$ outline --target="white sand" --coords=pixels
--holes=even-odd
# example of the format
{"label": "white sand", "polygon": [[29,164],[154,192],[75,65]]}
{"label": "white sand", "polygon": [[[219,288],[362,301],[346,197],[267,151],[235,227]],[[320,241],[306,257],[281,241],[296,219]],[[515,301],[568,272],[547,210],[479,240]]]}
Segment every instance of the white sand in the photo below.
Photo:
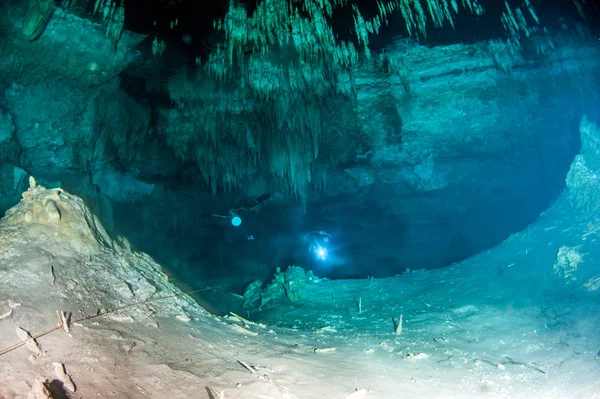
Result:
{"label": "white sand", "polygon": [[[7,348],[21,341],[15,330],[20,327],[35,335],[57,326],[56,310],[72,312],[72,320],[87,319],[72,324],[69,334],[59,329],[38,338],[39,351],[30,342],[0,355],[0,398],[72,397],[159,398],[600,398],[600,301],[591,279],[598,271],[600,221],[577,221],[562,198],[531,227],[490,251],[444,269],[411,273],[387,279],[310,282],[300,301],[251,315],[265,324],[245,323],[233,317],[218,318],[209,314],[185,295],[159,299],[180,294],[149,256],[132,251],[124,240],[117,242],[111,240],[81,200],[66,193],[37,187],[27,191],[23,201],[9,211],[0,223],[0,348]],[[563,246],[572,250],[566,262],[557,262],[558,249]],[[394,321],[402,315],[402,332],[396,336]],[[49,201],[53,201],[60,214],[58,219]],[[44,393],[43,385],[48,386],[54,397]]]}

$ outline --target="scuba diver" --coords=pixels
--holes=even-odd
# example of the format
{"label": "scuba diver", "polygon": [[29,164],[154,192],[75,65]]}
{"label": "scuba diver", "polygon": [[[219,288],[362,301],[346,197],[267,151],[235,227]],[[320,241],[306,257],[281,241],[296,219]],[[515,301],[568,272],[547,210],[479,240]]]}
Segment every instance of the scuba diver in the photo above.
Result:
{"label": "scuba diver", "polygon": [[253,209],[265,201],[271,198],[271,193],[265,193],[249,203],[237,208],[230,209],[226,215],[212,214],[210,216],[217,218],[224,228],[225,238],[227,243],[231,243],[240,240],[247,240],[252,241],[255,239],[254,235],[263,225]]}

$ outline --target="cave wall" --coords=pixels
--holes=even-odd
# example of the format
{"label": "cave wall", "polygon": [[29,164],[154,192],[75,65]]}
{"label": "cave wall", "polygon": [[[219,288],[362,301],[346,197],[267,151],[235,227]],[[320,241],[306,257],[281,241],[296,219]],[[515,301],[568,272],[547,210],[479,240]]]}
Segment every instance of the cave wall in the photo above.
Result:
{"label": "cave wall", "polygon": [[[153,58],[139,49],[145,37],[125,31],[116,54],[112,54],[102,27],[82,17],[57,9],[40,39],[31,43],[19,35],[25,8],[4,6],[1,22],[3,58],[0,141],[3,210],[18,200],[28,173],[67,188],[85,198],[112,232],[126,234],[134,244],[158,257],[173,269],[203,276],[211,268],[240,271],[269,270],[289,262],[310,262],[298,241],[298,234],[320,228],[334,233],[337,261],[319,270],[329,276],[386,275],[410,269],[441,267],[494,245],[535,219],[564,188],[564,178],[570,162],[579,149],[578,123],[582,113],[596,119],[599,61],[598,45],[584,38],[557,34],[550,49],[534,47],[516,54],[489,43],[430,47],[399,39],[386,48],[391,68],[369,63],[353,77],[354,99],[335,98],[325,109],[318,160],[309,166],[313,181],[301,202],[269,176],[252,173],[247,186],[228,191],[206,185],[205,170],[179,156],[169,143],[172,135],[189,128],[167,101],[148,101],[169,91],[150,75],[144,94],[123,90],[126,71],[142,62],[151,71]],[[265,191],[272,191],[275,198],[258,212],[266,226],[256,243],[224,246],[222,231],[207,215],[222,212]],[[226,123],[237,127],[258,104],[239,101],[243,110]],[[202,112],[202,104],[193,104],[188,112]],[[218,84],[210,95],[218,100],[220,93]]]}
{"label": "cave wall", "polygon": [[579,121],[582,114],[597,116],[598,48],[581,43],[564,44],[549,54],[525,54],[510,57],[510,68],[498,68],[497,54],[484,45],[428,48],[400,41],[390,54],[403,58],[405,76],[388,77],[366,76],[357,80],[358,108],[364,135],[375,138],[369,151],[356,153],[354,162],[328,172],[326,187],[307,210],[312,224],[335,232],[338,239],[340,262],[324,268],[323,272],[338,276],[388,275],[408,269],[441,267],[491,247],[535,220],[564,189],[566,173],[573,158],[579,151]]}

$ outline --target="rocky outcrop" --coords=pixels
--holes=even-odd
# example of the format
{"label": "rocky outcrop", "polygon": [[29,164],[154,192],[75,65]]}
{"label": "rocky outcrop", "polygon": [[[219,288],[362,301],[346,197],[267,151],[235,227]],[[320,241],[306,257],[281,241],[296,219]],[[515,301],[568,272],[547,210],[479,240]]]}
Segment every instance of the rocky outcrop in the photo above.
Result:
{"label": "rocky outcrop", "polygon": [[109,167],[96,172],[93,176],[93,183],[97,185],[103,193],[115,201],[122,202],[134,202],[142,199],[146,196],[151,195],[155,189],[155,185],[147,183],[137,179],[130,173],[121,172]]}
{"label": "rocky outcrop", "polygon": [[[38,176],[52,177],[64,174],[89,174],[100,170],[111,164],[124,168],[135,161],[134,169],[138,174],[163,175],[165,170],[173,170],[167,164],[177,164],[167,161],[158,167],[153,159],[168,160],[154,145],[148,152],[143,149],[150,117],[149,110],[119,89],[118,75],[126,66],[139,59],[139,53],[133,50],[146,36],[126,31],[122,36],[116,53],[112,54],[111,41],[105,36],[105,26],[78,15],[74,10],[66,11],[52,4],[53,12],[47,14],[42,31],[37,28],[41,22],[32,15],[36,2],[28,9],[21,4],[7,2],[2,4],[1,29],[3,58],[0,63],[3,72],[0,81],[3,91],[0,101],[0,160],[10,160],[18,167]],[[19,31],[20,25],[14,21],[31,21],[25,24],[26,38],[38,40],[27,41]]]}
{"label": "rocky outcrop", "polygon": [[587,217],[597,219],[600,212],[600,130],[596,124],[589,121],[587,117],[583,117],[580,124],[581,144],[581,153],[577,155],[572,163],[566,180],[567,188],[567,194],[571,204],[574,208],[581,211]]}

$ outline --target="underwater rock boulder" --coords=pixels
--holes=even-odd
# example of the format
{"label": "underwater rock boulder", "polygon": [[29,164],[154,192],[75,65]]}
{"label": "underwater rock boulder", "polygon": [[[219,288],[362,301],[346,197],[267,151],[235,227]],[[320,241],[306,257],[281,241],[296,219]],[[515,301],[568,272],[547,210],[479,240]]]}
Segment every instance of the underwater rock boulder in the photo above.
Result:
{"label": "underwater rock boulder", "polygon": [[262,283],[260,280],[256,280],[249,285],[246,289],[243,296],[244,298],[243,304],[243,308],[248,308],[255,307],[259,304],[262,290]]}
{"label": "underwater rock boulder", "polygon": [[285,273],[278,267],[272,281],[264,287],[260,281],[255,281],[248,286],[244,294],[243,308],[249,308],[257,306],[261,309],[270,304],[274,306],[278,303],[289,301],[290,302],[296,302],[302,299],[303,292],[309,279],[315,277],[311,272],[307,272],[299,266],[289,266]]}
{"label": "underwater rock boulder", "polygon": [[598,174],[600,171],[600,130],[596,124],[589,121],[585,115],[581,121],[580,127],[581,143],[581,153],[585,159],[586,164],[594,173]]}
{"label": "underwater rock boulder", "polygon": [[108,167],[93,174],[93,183],[99,186],[102,192],[113,200],[121,202],[131,202],[139,200],[144,197],[152,194],[156,186],[142,181],[138,179],[130,173],[118,171],[112,168]]}
{"label": "underwater rock boulder", "polygon": [[[95,251],[104,246],[109,248],[113,246],[112,240],[104,229],[95,215],[91,212],[80,198],[72,196],[61,189],[48,189],[37,184],[35,179],[30,175],[29,180],[29,189],[22,194],[23,199],[16,205],[8,210],[3,219],[5,226],[14,226],[15,232],[20,230],[20,226],[25,224],[29,226],[27,230],[28,235],[32,237],[46,237],[47,244],[57,252],[60,248],[65,254],[76,253],[81,253],[85,254],[91,250]],[[11,238],[19,238],[17,233]]]}
{"label": "underwater rock boulder", "polygon": [[588,216],[596,216],[600,211],[600,131],[595,123],[589,122],[585,116],[581,119],[580,129],[582,150],[580,154],[576,156],[572,163],[566,179],[567,191],[568,198],[573,208],[581,210]]}

